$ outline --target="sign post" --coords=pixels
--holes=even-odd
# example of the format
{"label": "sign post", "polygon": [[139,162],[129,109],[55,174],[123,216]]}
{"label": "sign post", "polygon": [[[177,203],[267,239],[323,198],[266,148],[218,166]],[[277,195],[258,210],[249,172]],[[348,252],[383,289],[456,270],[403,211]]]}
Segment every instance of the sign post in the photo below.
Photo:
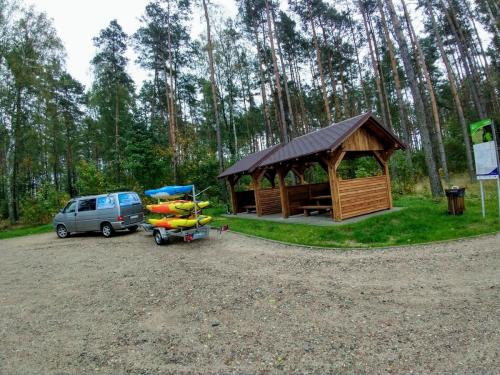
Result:
{"label": "sign post", "polygon": [[485,215],[485,197],[483,184],[483,180],[496,180],[498,193],[499,219],[500,217],[500,179],[499,172],[500,160],[498,152],[498,148],[496,132],[494,124],[491,119],[484,119],[469,125],[472,138],[473,144],[476,172],[476,176],[480,184],[482,215],[484,219]]}

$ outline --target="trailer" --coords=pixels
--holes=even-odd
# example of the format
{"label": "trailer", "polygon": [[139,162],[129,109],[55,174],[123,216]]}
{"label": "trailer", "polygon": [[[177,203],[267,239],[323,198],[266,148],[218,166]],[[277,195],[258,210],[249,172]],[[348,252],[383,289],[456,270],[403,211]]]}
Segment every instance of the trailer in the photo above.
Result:
{"label": "trailer", "polygon": [[[183,228],[169,229],[161,227],[156,227],[148,223],[143,223],[142,226],[145,232],[153,234],[154,241],[158,245],[168,244],[172,238],[176,237],[181,238],[186,242],[209,237],[210,227],[209,225],[199,225],[198,222],[194,228]],[[198,193],[197,194],[194,185],[190,185],[186,186],[169,186],[154,190],[151,190],[144,192],[148,195],[158,198],[159,203],[162,194],[169,194],[174,195],[177,193],[185,193],[190,192],[195,204],[194,213],[196,219],[198,219],[198,215],[199,213],[196,205],[198,202],[196,197],[203,193],[206,189]]]}
{"label": "trailer", "polygon": [[153,234],[154,241],[158,245],[162,245],[170,243],[170,239],[175,237],[182,238],[186,242],[190,242],[197,239],[200,239],[209,237],[210,227],[211,226],[207,225],[195,228],[185,229],[168,229],[160,227],[155,227],[150,224],[145,223],[141,225],[145,231]]}

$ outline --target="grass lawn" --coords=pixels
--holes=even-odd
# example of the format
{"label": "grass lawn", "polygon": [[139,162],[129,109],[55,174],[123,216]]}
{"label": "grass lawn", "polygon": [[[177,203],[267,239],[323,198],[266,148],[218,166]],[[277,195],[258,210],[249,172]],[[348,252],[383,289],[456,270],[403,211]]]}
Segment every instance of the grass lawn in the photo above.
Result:
{"label": "grass lawn", "polygon": [[[218,208],[207,209],[204,213],[214,217],[213,226],[219,227],[227,223],[232,231],[290,243],[312,246],[342,248],[391,246],[439,241],[490,233],[500,232],[500,226],[496,193],[488,191],[486,205],[488,214],[484,220],[481,216],[480,198],[473,188],[466,195],[466,209],[463,216],[451,216],[447,214],[447,202],[445,198],[438,200],[433,200],[420,195],[413,195],[394,198],[394,205],[405,209],[379,216],[369,218],[355,223],[336,226],[317,226],[298,224],[289,224],[258,220],[221,217],[225,210]],[[48,224],[41,226],[18,228],[0,231],[0,239],[49,232],[53,230],[52,225]]]}
{"label": "grass lawn", "polygon": [[6,239],[10,238],[23,236],[50,232],[54,230],[52,224],[45,224],[45,225],[26,227],[22,227],[11,229],[0,231],[0,239]]}
{"label": "grass lawn", "polygon": [[[424,243],[497,232],[500,231],[500,226],[496,196],[489,196],[487,202],[487,215],[484,220],[481,216],[480,200],[476,197],[466,197],[466,209],[463,216],[451,216],[447,214],[447,199],[433,200],[419,196],[407,196],[394,199],[394,205],[405,209],[384,215],[374,217],[355,223],[329,227],[325,227],[297,224],[285,224],[258,220],[231,218],[216,216],[214,220],[214,226],[229,224],[230,230],[237,232],[290,243],[313,246],[346,248],[353,247],[374,247]],[[211,214],[218,214],[215,210]]]}

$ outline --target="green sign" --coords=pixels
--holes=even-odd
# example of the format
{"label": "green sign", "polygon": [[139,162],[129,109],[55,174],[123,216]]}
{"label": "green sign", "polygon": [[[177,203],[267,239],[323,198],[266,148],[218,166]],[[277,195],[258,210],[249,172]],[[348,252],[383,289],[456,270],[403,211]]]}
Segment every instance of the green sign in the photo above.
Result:
{"label": "green sign", "polygon": [[473,144],[477,144],[485,142],[489,142],[493,140],[492,125],[492,119],[484,119],[479,121],[478,121],[469,125],[471,135]]}

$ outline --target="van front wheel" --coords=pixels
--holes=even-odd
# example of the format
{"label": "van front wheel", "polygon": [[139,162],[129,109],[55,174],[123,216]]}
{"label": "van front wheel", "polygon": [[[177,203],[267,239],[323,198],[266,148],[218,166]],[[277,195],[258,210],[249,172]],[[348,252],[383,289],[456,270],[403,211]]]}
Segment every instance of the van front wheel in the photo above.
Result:
{"label": "van front wheel", "polygon": [[69,235],[69,233],[64,225],[61,224],[57,226],[56,231],[58,237],[61,238],[67,238]]}
{"label": "van front wheel", "polygon": [[108,238],[112,236],[114,233],[113,227],[112,227],[110,223],[103,223],[101,227],[101,231],[104,237]]}

